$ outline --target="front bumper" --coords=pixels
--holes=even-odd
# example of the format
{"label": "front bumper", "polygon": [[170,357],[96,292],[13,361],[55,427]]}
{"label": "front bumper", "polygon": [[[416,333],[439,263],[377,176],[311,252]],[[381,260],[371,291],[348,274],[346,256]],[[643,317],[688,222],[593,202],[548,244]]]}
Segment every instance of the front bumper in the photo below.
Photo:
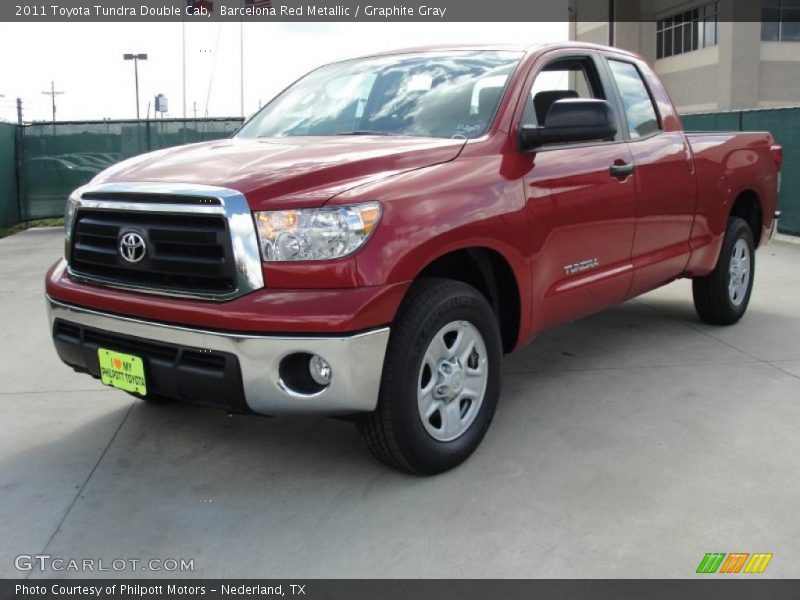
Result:
{"label": "front bumper", "polygon": [[[200,403],[224,406],[235,413],[249,411],[266,415],[298,413],[343,414],[373,411],[377,402],[383,363],[389,336],[389,328],[380,328],[360,334],[320,336],[239,334],[163,324],[101,312],[60,302],[48,296],[47,303],[49,322],[59,356],[67,364],[97,376],[98,371],[96,347],[101,343],[113,350],[116,343],[122,346],[117,349],[143,353],[147,377],[157,382],[153,392],[192,402],[200,398]],[[332,371],[331,383],[323,390],[313,393],[300,393],[288,387],[279,374],[279,366],[284,358],[295,353],[319,354],[330,364]],[[209,354],[208,368],[196,357]],[[156,352],[151,357],[147,349],[154,345]],[[211,396],[229,396],[215,402]],[[66,333],[62,335],[63,324],[67,325]],[[181,361],[183,355],[192,360]]]}

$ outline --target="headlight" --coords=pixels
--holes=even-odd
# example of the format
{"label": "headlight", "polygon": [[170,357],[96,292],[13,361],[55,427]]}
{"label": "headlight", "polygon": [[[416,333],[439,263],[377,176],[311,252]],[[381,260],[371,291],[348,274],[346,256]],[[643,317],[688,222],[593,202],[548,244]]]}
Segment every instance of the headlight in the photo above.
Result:
{"label": "headlight", "polygon": [[255,212],[255,217],[263,261],[297,261],[334,259],[346,256],[361,247],[377,225],[381,215],[381,208],[379,202],[369,202],[350,206],[311,209]]}
{"label": "headlight", "polygon": [[80,197],[80,195],[77,191],[72,193],[66,201],[64,215],[64,222],[66,238],[69,240],[71,236],[72,228],[77,207],[77,203]]}

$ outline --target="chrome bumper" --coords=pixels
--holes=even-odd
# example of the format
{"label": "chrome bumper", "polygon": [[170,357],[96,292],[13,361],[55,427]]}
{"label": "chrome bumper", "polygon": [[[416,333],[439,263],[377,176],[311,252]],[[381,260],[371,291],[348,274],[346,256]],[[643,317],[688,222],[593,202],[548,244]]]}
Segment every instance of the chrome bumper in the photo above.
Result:
{"label": "chrome bumper", "polygon": [[[301,413],[342,414],[375,410],[377,401],[384,357],[389,337],[389,328],[384,328],[349,336],[290,336],[224,333],[143,321],[138,319],[109,314],[62,303],[47,296],[47,306],[51,332],[56,319],[102,331],[205,350],[230,353],[237,357],[241,371],[246,402],[251,411],[266,415]],[[332,377],[328,388],[314,394],[300,394],[287,389],[279,377],[279,363],[285,356],[296,352],[305,352],[322,356],[332,367]]]}

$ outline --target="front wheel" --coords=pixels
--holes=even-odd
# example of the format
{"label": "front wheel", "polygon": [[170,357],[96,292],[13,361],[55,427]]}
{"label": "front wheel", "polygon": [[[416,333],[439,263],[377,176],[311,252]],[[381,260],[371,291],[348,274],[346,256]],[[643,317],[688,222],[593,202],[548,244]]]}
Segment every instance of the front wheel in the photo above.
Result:
{"label": "front wheel", "polygon": [[490,424],[499,398],[502,345],[497,319],[486,299],[475,289],[461,282],[443,279],[427,279],[416,282],[400,310],[387,349],[377,409],[361,421],[359,426],[370,450],[381,461],[396,468],[419,474],[436,474],[453,468],[468,458],[481,442]]}
{"label": "front wheel", "polygon": [[715,270],[705,277],[694,279],[693,284],[694,303],[698,314],[703,321],[716,325],[730,325],[739,321],[746,311],[751,295],[755,269],[755,249],[752,232],[747,222],[738,217],[730,217],[719,258]]}

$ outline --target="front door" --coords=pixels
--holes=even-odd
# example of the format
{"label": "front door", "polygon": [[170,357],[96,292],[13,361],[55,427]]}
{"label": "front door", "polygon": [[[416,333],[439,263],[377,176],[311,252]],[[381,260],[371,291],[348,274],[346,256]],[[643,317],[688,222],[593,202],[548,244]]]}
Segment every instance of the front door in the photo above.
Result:
{"label": "front door", "polygon": [[[634,184],[628,173],[632,157],[618,124],[618,138],[607,142],[549,145],[531,155],[531,168],[523,177],[533,250],[532,271],[532,323],[536,331],[589,314],[620,302],[626,297],[632,281],[631,251],[635,227],[637,200]],[[596,55],[555,54],[534,77],[520,124],[543,124],[550,105],[562,97],[611,98],[607,91],[609,83]]]}

